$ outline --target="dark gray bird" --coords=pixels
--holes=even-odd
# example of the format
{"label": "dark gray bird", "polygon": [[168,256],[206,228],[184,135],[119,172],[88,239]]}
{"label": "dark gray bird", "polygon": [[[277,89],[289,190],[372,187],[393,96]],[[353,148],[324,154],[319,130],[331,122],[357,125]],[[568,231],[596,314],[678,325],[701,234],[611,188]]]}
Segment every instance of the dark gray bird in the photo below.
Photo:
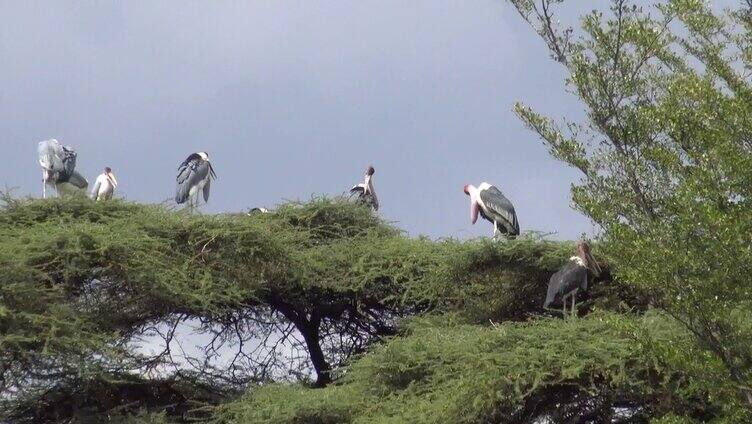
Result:
{"label": "dark gray bird", "polygon": [[503,234],[508,238],[513,238],[520,234],[519,225],[514,207],[511,203],[498,188],[486,182],[482,182],[477,188],[472,185],[464,185],[464,192],[471,197],[471,221],[473,225],[476,222],[479,214],[488,221],[494,224],[493,238],[496,238],[499,234]]}
{"label": "dark gray bird", "polygon": [[208,202],[210,191],[210,184],[212,179],[216,179],[216,175],[206,152],[198,152],[190,155],[181,164],[178,169],[176,194],[175,199],[176,203],[181,204],[188,201],[189,209],[193,209],[199,202],[198,195],[202,190],[204,202]]}
{"label": "dark gray bird", "polygon": [[48,184],[54,185],[56,191],[59,195],[67,189],[77,189],[86,190],[88,186],[88,181],[82,175],[75,171],[77,153],[69,146],[63,146],[55,139],[51,139],[39,142],[38,149],[39,163],[43,170],[43,198],[46,198],[46,188]]}
{"label": "dark gray bird", "polygon": [[370,207],[376,212],[379,208],[379,202],[373,184],[373,175],[375,172],[374,166],[369,166],[366,170],[364,176],[364,182],[357,184],[350,189],[350,196],[357,195],[359,200],[360,201]]}
{"label": "dark gray bird", "polygon": [[589,244],[583,240],[577,243],[577,255],[572,257],[559,271],[552,275],[549,282],[546,299],[543,306],[547,310],[551,305],[561,301],[563,314],[566,314],[566,299],[570,297],[572,301],[571,314],[575,313],[576,297],[579,290],[583,291],[587,290],[589,280],[600,275],[601,269],[591,254]]}

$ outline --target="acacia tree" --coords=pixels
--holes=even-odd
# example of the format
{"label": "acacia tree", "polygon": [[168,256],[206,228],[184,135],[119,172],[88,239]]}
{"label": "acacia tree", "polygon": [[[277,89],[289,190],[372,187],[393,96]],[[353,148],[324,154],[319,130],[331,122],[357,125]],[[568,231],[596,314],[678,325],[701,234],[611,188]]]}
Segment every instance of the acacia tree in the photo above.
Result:
{"label": "acacia tree", "polygon": [[670,0],[646,10],[624,0],[612,0],[609,14],[595,11],[581,18],[581,33],[559,25],[553,12],[564,0],[509,0],[546,43],[553,59],[567,70],[567,87],[579,97],[588,116],[584,122],[554,121],[519,103],[514,109],[523,122],[543,139],[553,156],[579,170],[582,178],[572,189],[574,205],[603,228],[603,249],[616,267],[617,276],[647,289],[654,305],[682,322],[711,357],[722,361],[740,396],[731,400],[752,411],[752,304],[750,300],[752,261],[752,63],[752,1],[745,0],[735,9],[719,13],[700,0]]}
{"label": "acacia tree", "polygon": [[305,203],[285,203],[269,214],[198,215],[178,213],[159,207],[119,201],[92,202],[85,198],[35,200],[0,197],[0,351],[0,422],[99,422],[112,415],[128,417],[143,412],[163,413],[175,419],[206,419],[206,405],[230,399],[240,391],[272,382],[298,381],[322,388],[338,376],[340,365],[376,341],[395,334],[401,319],[428,312],[456,312],[472,322],[519,320],[541,311],[546,281],[572,251],[571,244],[523,238],[504,245],[481,239],[472,241],[412,239],[374,215],[369,208],[340,200],[318,199]]}

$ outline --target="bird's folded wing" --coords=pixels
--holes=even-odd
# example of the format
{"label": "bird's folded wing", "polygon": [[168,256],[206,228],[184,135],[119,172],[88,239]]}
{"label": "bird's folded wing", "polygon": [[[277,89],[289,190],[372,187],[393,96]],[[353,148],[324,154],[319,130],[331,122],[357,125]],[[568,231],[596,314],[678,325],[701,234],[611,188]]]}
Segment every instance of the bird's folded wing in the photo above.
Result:
{"label": "bird's folded wing", "polygon": [[513,234],[519,234],[519,226],[515,210],[512,204],[497,187],[491,186],[490,188],[481,191],[480,194],[481,199],[487,208],[505,220],[508,228]]}
{"label": "bird's folded wing", "polygon": [[[186,201],[190,193],[190,188],[196,185],[201,181],[208,176],[210,170],[209,163],[205,161],[194,160],[184,164],[179,168],[177,178],[176,177],[177,184],[175,200],[178,203],[182,203]],[[204,196],[208,197],[208,190]]]}
{"label": "bird's folded wing", "polygon": [[208,202],[210,192],[210,188],[211,178],[208,178],[203,188],[203,197],[205,202]]}
{"label": "bird's folded wing", "polygon": [[81,189],[85,190],[88,186],[88,182],[85,177],[73,170],[70,176],[67,181],[67,182],[80,189]]}

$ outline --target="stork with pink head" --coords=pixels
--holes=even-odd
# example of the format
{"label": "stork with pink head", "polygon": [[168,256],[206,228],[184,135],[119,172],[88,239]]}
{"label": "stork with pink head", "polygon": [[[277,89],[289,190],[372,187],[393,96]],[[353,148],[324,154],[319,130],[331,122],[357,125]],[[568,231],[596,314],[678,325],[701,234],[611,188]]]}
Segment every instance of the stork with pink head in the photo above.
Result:
{"label": "stork with pink head", "polygon": [[518,219],[513,205],[498,188],[486,182],[482,182],[478,187],[468,184],[464,186],[464,191],[470,198],[471,223],[475,224],[479,215],[489,222],[493,224],[493,238],[495,239],[502,235],[508,238],[513,238],[520,234]]}

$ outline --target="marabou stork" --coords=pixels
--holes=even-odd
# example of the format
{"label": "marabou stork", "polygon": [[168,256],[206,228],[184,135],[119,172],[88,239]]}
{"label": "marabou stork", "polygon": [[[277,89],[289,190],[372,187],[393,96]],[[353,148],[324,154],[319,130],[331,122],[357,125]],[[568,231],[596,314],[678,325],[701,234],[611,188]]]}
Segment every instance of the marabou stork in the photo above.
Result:
{"label": "marabou stork", "polygon": [[350,190],[350,196],[357,195],[359,201],[370,207],[375,211],[377,211],[379,207],[379,202],[373,184],[373,175],[375,172],[374,166],[369,166],[366,170],[364,176],[364,182],[354,185]]}
{"label": "marabou stork", "polygon": [[114,191],[118,183],[110,167],[105,167],[102,174],[97,177],[90,196],[94,200],[108,200],[112,198]]}
{"label": "marabou stork", "polygon": [[204,201],[208,202],[210,191],[210,183],[212,179],[216,179],[216,175],[206,152],[197,152],[190,155],[182,162],[178,169],[178,174],[176,178],[177,184],[175,199],[176,203],[181,204],[188,201],[191,211],[194,206],[198,206],[199,201],[198,196],[199,191],[203,192]]}
{"label": "marabou stork", "polygon": [[513,205],[498,188],[486,182],[482,182],[477,188],[472,185],[464,185],[464,192],[470,196],[471,204],[471,221],[473,225],[476,222],[479,214],[488,221],[494,224],[493,238],[496,238],[499,234],[503,234],[508,238],[513,238],[520,234],[518,219]]}
{"label": "marabou stork", "polygon": [[577,255],[572,257],[561,269],[551,276],[548,286],[547,296],[543,306],[546,310],[554,303],[561,301],[563,314],[566,314],[566,299],[572,297],[571,315],[575,313],[576,297],[578,290],[586,291],[588,287],[589,278],[600,276],[601,269],[591,254],[589,244],[583,240],[577,243]]}
{"label": "marabou stork", "polygon": [[75,170],[77,153],[69,146],[63,146],[55,139],[51,139],[39,142],[38,149],[39,163],[43,170],[43,198],[46,198],[46,188],[48,184],[53,184],[59,196],[65,187],[71,186],[77,189],[87,190],[88,185],[88,181]]}

